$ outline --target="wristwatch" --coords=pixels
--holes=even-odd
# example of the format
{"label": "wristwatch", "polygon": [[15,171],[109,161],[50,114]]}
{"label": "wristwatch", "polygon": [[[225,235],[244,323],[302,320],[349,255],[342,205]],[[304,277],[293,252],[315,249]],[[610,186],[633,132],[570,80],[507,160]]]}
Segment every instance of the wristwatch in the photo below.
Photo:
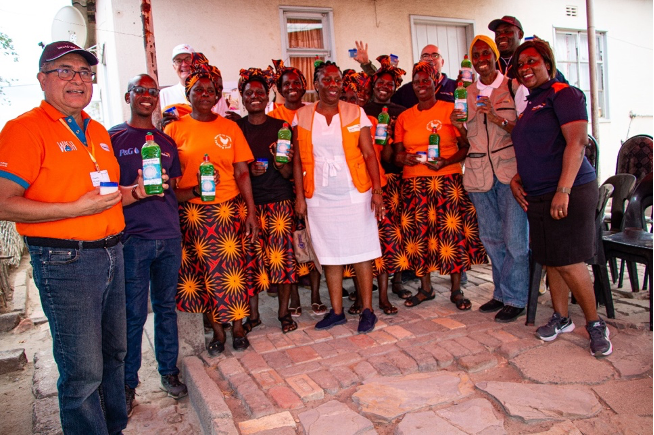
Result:
{"label": "wristwatch", "polygon": [[195,189],[199,186],[196,186],[192,188],[192,192],[195,198],[196,197],[201,197],[201,193]]}
{"label": "wristwatch", "polygon": [[560,186],[561,187],[557,187],[556,192],[559,193],[564,193],[570,195],[571,191],[571,188],[564,187]]}
{"label": "wristwatch", "polygon": [[504,127],[506,127],[509,123],[510,122],[506,119],[503,119],[502,123],[501,121],[501,126]]}

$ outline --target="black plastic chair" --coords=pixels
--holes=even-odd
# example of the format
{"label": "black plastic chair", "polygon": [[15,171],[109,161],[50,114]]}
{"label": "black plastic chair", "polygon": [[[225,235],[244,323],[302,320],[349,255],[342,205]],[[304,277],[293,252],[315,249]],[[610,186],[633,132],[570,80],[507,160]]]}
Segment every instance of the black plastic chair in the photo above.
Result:
{"label": "black plastic chair", "polygon": [[642,180],[645,176],[653,171],[653,143],[652,136],[646,135],[636,135],[626,140],[620,148],[617,159],[616,174],[625,173],[635,175],[638,181]]}
{"label": "black plastic chair", "polygon": [[[626,203],[631,195],[636,184],[636,176],[629,174],[618,174],[608,178],[602,185],[611,184],[614,189],[611,196],[612,202],[609,216],[604,216],[605,231],[603,235],[606,236],[619,232],[623,229],[624,221],[624,214],[626,207]],[[624,267],[624,262],[621,262],[621,267],[618,274],[617,260],[613,259],[609,263],[609,268],[613,283],[617,282],[619,277],[619,287],[622,287],[622,279]]]}
{"label": "black plastic chair", "polygon": [[[596,304],[604,303],[608,318],[615,318],[615,314],[612,296],[610,288],[606,257],[605,258],[602,242],[602,233],[604,210],[613,191],[613,186],[609,184],[603,184],[599,189],[599,195],[595,218],[596,240],[596,249],[595,256],[586,263],[592,266],[594,281],[594,291],[596,299]],[[526,320],[525,324],[529,326],[534,325],[537,308],[540,282],[542,277],[542,265],[535,261],[532,256],[530,259],[530,280]]]}
{"label": "black plastic chair", "polygon": [[[625,216],[624,230],[618,233],[603,237],[603,242],[605,254],[608,259],[619,258],[627,261],[632,291],[639,291],[637,271],[634,263],[644,264],[650,267],[652,263],[653,235],[646,230],[645,209],[652,204],[652,174],[651,172],[641,180],[630,200]],[[652,273],[646,274],[650,291],[649,297],[650,301],[650,330],[652,330]]]}
{"label": "black plastic chair", "polygon": [[589,162],[594,168],[596,173],[597,178],[599,173],[599,168],[600,152],[599,145],[596,139],[590,134],[588,134],[588,143],[585,148],[585,155]]}

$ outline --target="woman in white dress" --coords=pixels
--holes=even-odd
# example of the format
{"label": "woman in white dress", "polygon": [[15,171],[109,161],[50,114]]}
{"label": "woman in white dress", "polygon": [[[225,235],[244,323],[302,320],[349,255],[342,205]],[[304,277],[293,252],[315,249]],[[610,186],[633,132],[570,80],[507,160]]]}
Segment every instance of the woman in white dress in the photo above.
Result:
{"label": "woman in white dress", "polygon": [[363,309],[357,330],[362,334],[372,331],[377,320],[372,308],[372,260],[381,256],[376,220],[383,217],[384,211],[378,165],[371,138],[370,130],[371,124],[364,112],[359,106],[338,100],[342,91],[342,74],[337,65],[326,61],[315,68],[314,85],[320,99],[315,105],[305,106],[297,111],[293,124],[294,130],[293,139],[296,152],[294,159],[294,177],[296,185],[296,212],[298,216],[308,219],[312,242],[318,258],[324,269],[332,307],[322,320],[316,324],[316,329],[327,329],[346,322],[342,304],[342,289],[343,265],[353,264],[361,288]]}

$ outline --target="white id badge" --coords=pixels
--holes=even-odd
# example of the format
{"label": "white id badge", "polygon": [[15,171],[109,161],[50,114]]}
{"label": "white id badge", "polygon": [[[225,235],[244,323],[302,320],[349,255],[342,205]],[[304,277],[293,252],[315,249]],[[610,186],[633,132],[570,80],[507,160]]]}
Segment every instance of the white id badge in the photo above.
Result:
{"label": "white id badge", "polygon": [[98,171],[90,172],[92,183],[94,187],[99,187],[101,182],[110,182],[110,179],[107,170],[100,170],[102,171]]}

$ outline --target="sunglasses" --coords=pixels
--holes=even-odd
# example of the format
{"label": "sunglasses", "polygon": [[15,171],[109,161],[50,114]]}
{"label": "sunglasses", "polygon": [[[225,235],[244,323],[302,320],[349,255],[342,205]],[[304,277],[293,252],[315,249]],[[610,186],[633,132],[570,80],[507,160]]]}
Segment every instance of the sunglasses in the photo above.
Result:
{"label": "sunglasses", "polygon": [[149,95],[153,97],[158,97],[158,96],[160,92],[158,89],[154,88],[147,88],[140,86],[136,86],[129,89],[130,92],[134,92],[135,94],[140,95],[145,94],[143,93],[148,92]]}

